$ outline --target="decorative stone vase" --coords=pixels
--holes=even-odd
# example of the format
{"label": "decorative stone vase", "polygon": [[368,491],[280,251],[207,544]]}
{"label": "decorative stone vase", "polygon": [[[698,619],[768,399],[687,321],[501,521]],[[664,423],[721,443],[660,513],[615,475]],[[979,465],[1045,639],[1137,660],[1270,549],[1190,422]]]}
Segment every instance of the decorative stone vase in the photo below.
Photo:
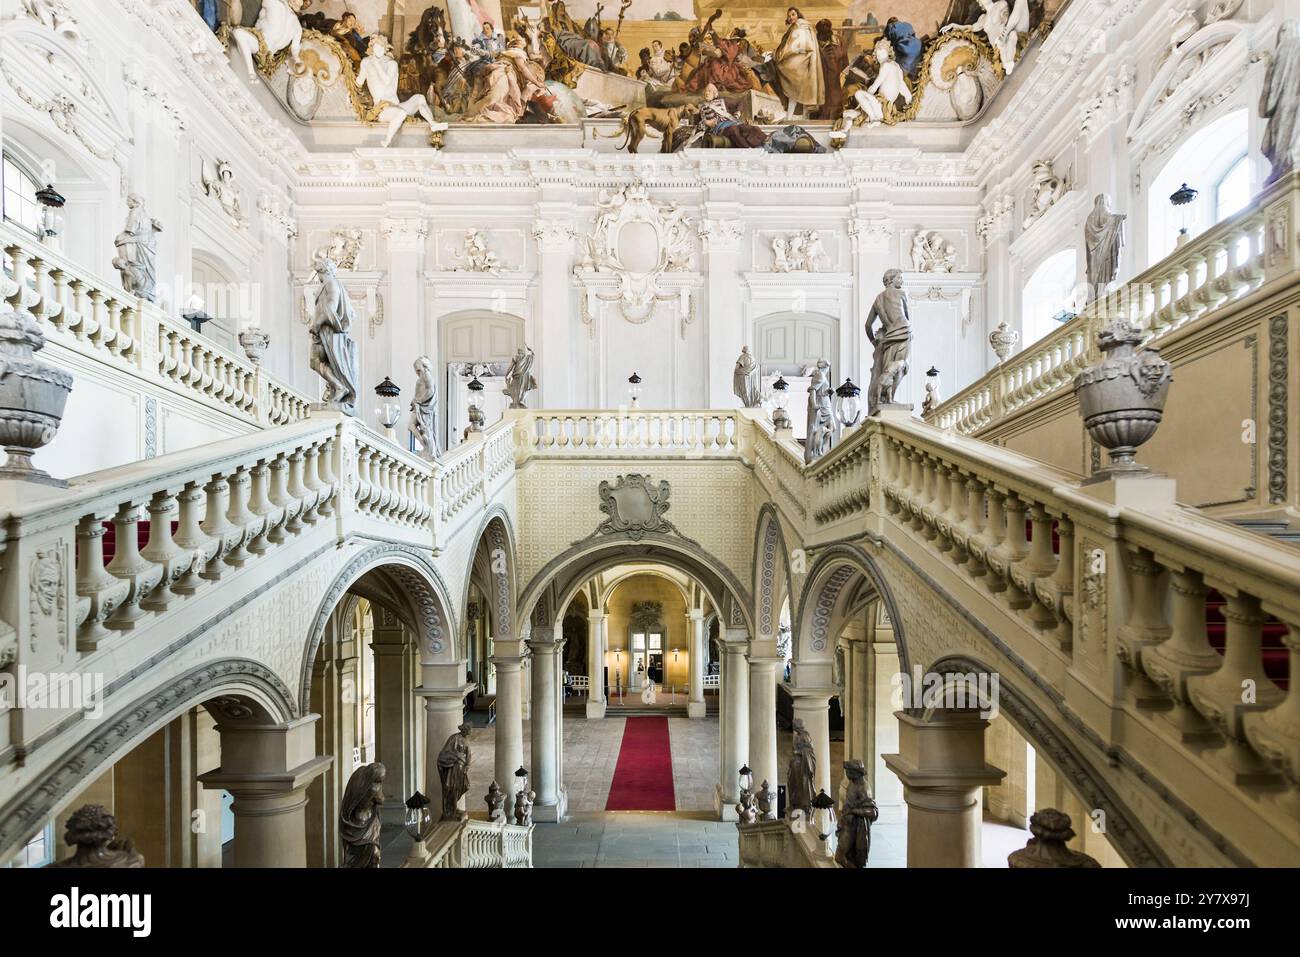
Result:
{"label": "decorative stone vase", "polygon": [[30,460],[34,452],[52,441],[57,433],[73,381],[70,374],[34,358],[34,354],[45,346],[45,339],[36,321],[26,312],[2,304],[0,308],[0,445],[4,446],[8,459],[0,471],[0,479],[28,481],[65,488],[67,483],[35,468]]}
{"label": "decorative stone vase", "polygon": [[1018,342],[1020,337],[1018,332],[1010,328],[1004,319],[990,334],[989,341],[1000,363],[1006,360]]}
{"label": "decorative stone vase", "polygon": [[263,357],[268,348],[270,339],[269,334],[264,333],[257,327],[250,326],[241,331],[238,337],[239,342],[249,360],[255,365],[260,366]]}
{"label": "decorative stone vase", "polygon": [[1138,349],[1143,337],[1137,328],[1122,320],[1116,320],[1102,328],[1098,334],[1098,344],[1104,356],[1101,362],[1082,371],[1074,380],[1074,389],[1087,430],[1094,441],[1110,451],[1111,465],[1095,474],[1105,477],[1146,472],[1148,468],[1135,463],[1136,448],[1150,439],[1160,423],[1172,373],[1171,364],[1160,357],[1158,351],[1149,347]]}
{"label": "decorative stone vase", "polygon": [[1088,855],[1068,848],[1065,843],[1075,836],[1069,816],[1054,808],[1047,808],[1035,812],[1030,819],[1031,838],[1026,847],[1011,853],[1008,857],[1008,864],[1011,869],[1030,868],[1097,868],[1101,865]]}

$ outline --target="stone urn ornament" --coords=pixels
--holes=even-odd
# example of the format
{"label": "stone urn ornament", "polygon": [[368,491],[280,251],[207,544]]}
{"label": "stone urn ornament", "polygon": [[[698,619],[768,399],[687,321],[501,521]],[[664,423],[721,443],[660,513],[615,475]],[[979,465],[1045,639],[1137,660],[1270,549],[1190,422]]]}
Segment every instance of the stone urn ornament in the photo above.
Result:
{"label": "stone urn ornament", "polygon": [[1152,347],[1139,348],[1144,335],[1138,328],[1123,320],[1114,320],[1098,332],[1098,344],[1104,359],[1076,375],[1074,386],[1084,424],[1093,440],[1109,451],[1111,464],[1093,475],[1100,479],[1148,473],[1148,468],[1135,462],[1136,448],[1152,438],[1161,420],[1169,385],[1173,378],[1171,365]]}
{"label": "stone urn ornament", "polygon": [[242,330],[238,336],[238,340],[246,355],[253,365],[260,366],[263,357],[269,346],[270,338],[269,334],[262,332],[259,327],[249,326]]}
{"label": "stone urn ornament", "polygon": [[1097,868],[1101,866],[1098,861],[1084,853],[1070,849],[1065,844],[1075,836],[1069,815],[1053,808],[1045,808],[1034,813],[1030,819],[1030,829],[1032,836],[1025,847],[1008,855],[1008,864],[1011,869],[1032,868]]}
{"label": "stone urn ornament", "polygon": [[0,479],[27,481],[64,488],[68,484],[33,466],[31,459],[36,450],[50,443],[57,433],[73,383],[71,374],[34,358],[36,353],[45,346],[45,338],[37,322],[28,312],[0,303],[0,442],[7,454],[7,461],[0,469]]}
{"label": "stone urn ornament", "polygon": [[989,342],[998,359],[999,363],[1004,362],[1009,356],[1019,341],[1020,337],[1017,331],[1010,328],[1007,322],[1003,319],[989,335]]}

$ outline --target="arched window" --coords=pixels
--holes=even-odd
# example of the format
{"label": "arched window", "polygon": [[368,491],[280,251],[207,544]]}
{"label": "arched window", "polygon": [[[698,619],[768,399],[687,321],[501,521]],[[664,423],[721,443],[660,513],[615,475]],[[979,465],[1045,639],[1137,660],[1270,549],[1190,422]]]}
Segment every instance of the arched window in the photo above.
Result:
{"label": "arched window", "polygon": [[1026,282],[1022,295],[1022,342],[1027,346],[1049,334],[1060,323],[1073,316],[1077,310],[1076,287],[1078,282],[1077,251],[1072,247],[1051,255],[1037,267]]}
{"label": "arched window", "polygon": [[[1251,186],[1250,166],[1245,149],[1249,134],[1247,110],[1238,108],[1197,130],[1173,153],[1152,182],[1148,199],[1148,265],[1158,262],[1175,248],[1180,229],[1186,226],[1189,238],[1194,237],[1241,209],[1249,202]],[[1198,191],[1197,197],[1187,206],[1173,207],[1169,197],[1184,183]]]}
{"label": "arched window", "polygon": [[37,184],[35,178],[7,152],[3,154],[3,218],[31,232],[39,234],[41,225],[41,210],[36,198]]}

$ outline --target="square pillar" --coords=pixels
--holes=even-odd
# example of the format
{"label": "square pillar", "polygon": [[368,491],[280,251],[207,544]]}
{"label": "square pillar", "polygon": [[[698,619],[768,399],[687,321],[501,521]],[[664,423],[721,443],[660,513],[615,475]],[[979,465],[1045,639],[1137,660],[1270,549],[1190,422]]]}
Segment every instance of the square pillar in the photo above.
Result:
{"label": "square pillar", "polygon": [[606,711],[606,703],[604,683],[604,671],[607,616],[604,612],[592,610],[588,616],[588,654],[589,688],[586,706],[586,716],[590,719],[604,718]]}
{"label": "square pillar", "polygon": [[708,712],[704,696],[704,675],[708,653],[703,610],[693,610],[688,613],[690,681],[689,685],[688,718],[704,718]]}

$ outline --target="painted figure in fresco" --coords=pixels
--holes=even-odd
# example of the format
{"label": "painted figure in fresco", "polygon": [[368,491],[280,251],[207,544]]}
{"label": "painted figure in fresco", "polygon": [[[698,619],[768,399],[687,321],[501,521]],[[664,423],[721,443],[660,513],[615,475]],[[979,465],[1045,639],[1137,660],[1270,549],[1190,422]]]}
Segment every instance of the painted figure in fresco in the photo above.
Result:
{"label": "painted figure in fresco", "polygon": [[410,418],[409,431],[419,443],[421,455],[427,460],[433,461],[440,453],[436,432],[437,404],[437,390],[432,362],[428,356],[421,356],[414,363],[416,378],[415,392],[410,405]]}
{"label": "painted figure in fresco", "polygon": [[506,44],[504,35],[497,31],[491,20],[484,20],[481,31],[473,40],[471,45],[484,54],[491,56],[498,54],[504,51]]}
{"label": "painted figure in fresco", "polygon": [[698,92],[711,83],[722,92],[734,95],[761,88],[761,83],[742,55],[741,41],[735,38],[720,39],[710,31],[707,35],[700,49],[701,61],[681,87],[688,92]]}
{"label": "painted figure in fresco", "polygon": [[878,123],[896,116],[898,109],[898,101],[901,96],[905,104],[910,104],[913,97],[902,69],[894,59],[893,46],[883,37],[875,43],[874,52],[877,65],[876,78],[866,90],[859,90],[854,97],[855,102],[863,112],[869,122]]}
{"label": "painted figure in fresco", "polygon": [[957,24],[947,24],[940,29],[940,34],[956,29],[962,29],[984,33],[989,43],[999,55],[1004,73],[1008,78],[1012,73],[1015,65],[1017,49],[1020,35],[1028,32],[1030,24],[1029,0],[1014,0],[1014,8],[1009,7],[1006,0],[976,0],[983,12],[975,22],[969,25]]}
{"label": "painted figure in fresco", "polygon": [[824,102],[815,115],[818,119],[833,120],[841,115],[844,104],[844,97],[841,76],[848,66],[847,54],[829,19],[822,19],[817,22],[816,31],[823,74],[823,82],[825,93]]}
{"label": "painted figure in fresco", "polygon": [[1258,114],[1268,121],[1259,150],[1270,162],[1270,171],[1264,185],[1271,184],[1293,168],[1300,153],[1300,126],[1297,122],[1297,116],[1300,111],[1300,23],[1287,19],[1279,27],[1275,52],[1267,68]]}
{"label": "painted figure in fresco", "polygon": [[911,78],[915,79],[921,63],[923,52],[922,42],[916,35],[912,24],[902,21],[895,17],[889,17],[883,34],[893,47],[895,58],[901,70]]}
{"label": "painted figure in fresco", "polygon": [[779,91],[787,106],[787,117],[793,118],[796,114],[813,111],[825,101],[825,91],[818,42],[812,27],[797,8],[789,7],[786,16],[786,31],[773,57]]}
{"label": "painted figure in fresco", "polygon": [[[306,7],[305,0],[263,0],[255,25],[261,36],[269,55],[273,56],[288,47],[294,64],[298,63],[302,36],[302,26],[297,15]],[[261,49],[256,33],[244,28],[237,28],[232,33],[232,39],[245,64],[250,80],[257,80],[254,57]]]}
{"label": "painted figure in fresco", "polygon": [[377,762],[358,767],[350,777],[340,804],[340,838],[343,845],[344,857],[341,868],[378,868],[380,864],[380,844],[381,823],[380,810],[384,801],[383,782],[386,775],[385,765]]}
{"label": "painted figure in fresco", "polygon": [[428,123],[431,131],[438,129],[429,105],[423,93],[415,93],[401,101],[398,91],[398,65],[389,42],[383,34],[374,34],[368,45],[368,53],[362,61],[357,77],[357,85],[368,90],[379,120],[388,125],[382,146],[388,147],[407,119],[418,114]]}
{"label": "painted figure in fresco", "polygon": [[450,22],[450,32],[457,39],[470,43],[482,35],[484,22],[491,23],[490,18],[475,0],[447,0],[446,4]]}
{"label": "painted figure in fresco", "polygon": [[[882,278],[884,288],[874,301],[866,321],[866,334],[874,349],[874,359],[868,394],[868,415],[874,415],[882,405],[894,404],[896,389],[907,374],[911,338],[910,309],[903,283],[902,271],[891,267]],[[873,332],[873,327],[878,319],[882,328],[877,332]]]}
{"label": "painted figure in fresco", "polygon": [[345,12],[337,23],[332,26],[331,33],[345,53],[352,61],[354,70],[360,67],[362,59],[366,55],[369,42],[369,38],[363,35],[359,29],[356,16],[351,12]]}
{"label": "painted figure in fresco", "polygon": [[216,31],[220,25],[218,5],[218,0],[200,0],[199,6],[201,17],[211,30]]}

